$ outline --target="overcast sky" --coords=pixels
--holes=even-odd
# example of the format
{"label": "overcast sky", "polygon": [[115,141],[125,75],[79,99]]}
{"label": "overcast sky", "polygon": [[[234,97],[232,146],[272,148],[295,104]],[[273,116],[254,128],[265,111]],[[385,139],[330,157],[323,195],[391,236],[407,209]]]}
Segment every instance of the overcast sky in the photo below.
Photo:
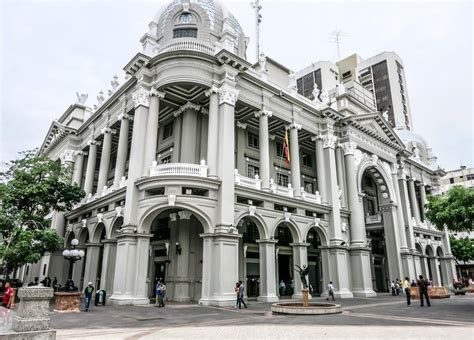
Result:
{"label": "overcast sky", "polygon": [[[263,50],[267,55],[296,71],[318,60],[337,60],[336,46],[330,40],[331,32],[340,28],[346,33],[341,46],[341,58],[354,53],[367,58],[383,51],[396,51],[404,62],[415,132],[425,137],[439,159],[439,164],[447,169],[459,168],[460,163],[474,167],[473,144],[473,6],[471,1],[422,2],[326,1],[281,1],[261,0],[263,17],[261,42]],[[1,20],[0,84],[1,134],[1,161],[11,160],[20,151],[40,146],[52,121],[60,116],[76,100],[75,91],[89,93],[88,105],[93,105],[100,89],[107,90],[115,73],[123,83],[123,68],[134,55],[142,49],[138,39],[147,31],[147,25],[162,5],[170,2],[161,0],[135,1],[50,1],[0,0]],[[239,21],[251,42],[247,55],[252,62],[255,58],[254,45],[255,39],[254,16],[250,1],[223,1]]]}

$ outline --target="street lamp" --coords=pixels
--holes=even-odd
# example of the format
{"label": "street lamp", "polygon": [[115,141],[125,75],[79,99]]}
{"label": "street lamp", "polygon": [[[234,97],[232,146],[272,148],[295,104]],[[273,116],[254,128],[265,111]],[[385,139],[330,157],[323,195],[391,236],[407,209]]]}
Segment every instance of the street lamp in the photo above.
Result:
{"label": "street lamp", "polygon": [[75,286],[73,281],[72,278],[73,270],[73,266],[76,261],[81,260],[84,256],[85,254],[83,250],[76,249],[76,245],[77,246],[79,242],[77,239],[73,239],[72,241],[71,239],[71,249],[65,249],[62,254],[65,259],[70,263],[69,269],[68,278],[65,285],[66,287],[66,291],[71,291],[75,290]]}

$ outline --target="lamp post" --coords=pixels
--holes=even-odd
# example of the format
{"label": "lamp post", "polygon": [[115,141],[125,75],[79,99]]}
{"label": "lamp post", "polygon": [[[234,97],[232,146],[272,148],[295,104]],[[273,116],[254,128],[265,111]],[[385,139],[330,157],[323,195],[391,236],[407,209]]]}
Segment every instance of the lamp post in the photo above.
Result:
{"label": "lamp post", "polygon": [[62,254],[66,260],[70,263],[69,269],[68,278],[65,285],[66,286],[66,290],[71,291],[76,290],[75,287],[74,283],[72,279],[73,270],[73,266],[76,261],[81,260],[84,256],[85,254],[83,250],[76,249],[76,245],[77,246],[79,242],[77,239],[73,239],[72,241],[71,239],[71,249],[65,249]]}

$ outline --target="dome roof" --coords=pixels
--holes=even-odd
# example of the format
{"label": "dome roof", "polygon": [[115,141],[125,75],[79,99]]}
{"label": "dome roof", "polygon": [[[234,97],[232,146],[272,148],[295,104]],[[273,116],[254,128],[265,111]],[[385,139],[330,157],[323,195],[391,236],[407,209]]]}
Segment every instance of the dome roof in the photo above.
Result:
{"label": "dome roof", "polygon": [[150,30],[141,40],[144,46],[144,52],[151,44],[156,53],[164,51],[169,44],[174,44],[182,40],[191,40],[204,45],[211,49],[222,47],[244,58],[246,49],[246,39],[241,26],[234,16],[220,2],[211,0],[173,0],[172,2],[164,6],[157,12],[149,26]]}
{"label": "dome roof", "polygon": [[428,144],[424,138],[420,135],[412,131],[405,129],[401,129],[399,130],[395,130],[395,131],[402,141],[407,145],[410,143],[415,142],[422,145],[423,146],[427,149],[429,149]]}

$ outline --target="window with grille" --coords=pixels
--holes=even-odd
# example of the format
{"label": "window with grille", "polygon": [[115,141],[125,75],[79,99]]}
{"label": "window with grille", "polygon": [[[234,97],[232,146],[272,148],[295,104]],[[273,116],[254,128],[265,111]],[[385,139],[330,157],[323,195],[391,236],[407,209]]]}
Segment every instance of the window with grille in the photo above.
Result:
{"label": "window with grille", "polygon": [[247,177],[251,178],[255,178],[255,175],[259,175],[259,167],[252,165],[249,164],[248,166]]}
{"label": "window with grille", "polygon": [[248,140],[248,146],[257,149],[259,149],[259,138],[258,134],[255,133],[251,131],[248,131],[248,136],[247,134]]}
{"label": "window with grille", "polygon": [[177,28],[173,30],[173,38],[197,38],[197,29],[195,28]]}
{"label": "window with grille", "polygon": [[170,122],[164,126],[163,136],[163,140],[164,140],[173,136],[173,122]]}
{"label": "window with grille", "polygon": [[312,158],[311,154],[304,152],[302,154],[303,165],[308,167],[312,167]]}
{"label": "window with grille", "polygon": [[277,173],[277,181],[278,185],[287,187],[289,182],[289,179],[287,175],[279,173]]}
{"label": "window with grille", "polygon": [[283,155],[283,143],[277,141],[276,144],[276,156],[278,157],[282,157]]}
{"label": "window with grille", "polygon": [[167,156],[163,158],[161,158],[160,163],[162,164],[166,164],[171,163],[171,155],[170,155],[168,156]]}

